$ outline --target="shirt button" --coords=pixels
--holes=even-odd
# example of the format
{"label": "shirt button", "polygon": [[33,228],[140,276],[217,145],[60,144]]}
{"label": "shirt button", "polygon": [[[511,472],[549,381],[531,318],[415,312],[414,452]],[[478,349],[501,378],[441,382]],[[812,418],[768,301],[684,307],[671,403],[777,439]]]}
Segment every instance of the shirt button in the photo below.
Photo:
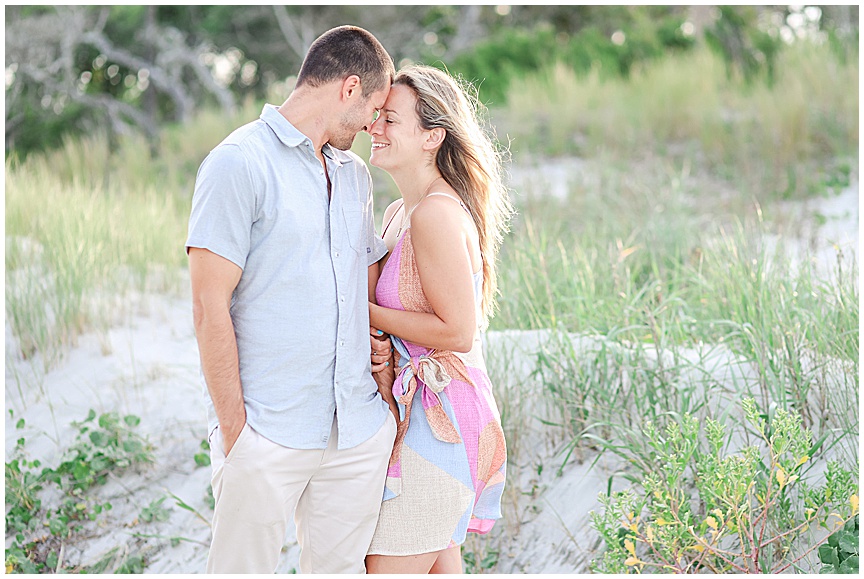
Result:
{"label": "shirt button", "polygon": [[335,258],[338,258],[340,254],[338,253],[340,252],[335,252],[334,255]]}
{"label": "shirt button", "polygon": [[340,346],[344,346],[345,344],[344,340],[343,342],[342,340],[340,343]]}

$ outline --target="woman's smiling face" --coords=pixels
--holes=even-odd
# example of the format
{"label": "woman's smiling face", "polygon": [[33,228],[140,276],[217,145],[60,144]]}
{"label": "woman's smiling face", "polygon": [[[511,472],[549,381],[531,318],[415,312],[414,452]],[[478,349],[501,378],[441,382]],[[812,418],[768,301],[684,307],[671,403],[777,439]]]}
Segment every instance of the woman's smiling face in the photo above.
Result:
{"label": "woman's smiling face", "polygon": [[426,131],[420,127],[415,108],[418,100],[412,89],[404,85],[393,85],[387,99],[379,115],[370,128],[369,132],[372,137],[370,164],[385,170],[400,166],[411,165],[422,160],[423,144]]}

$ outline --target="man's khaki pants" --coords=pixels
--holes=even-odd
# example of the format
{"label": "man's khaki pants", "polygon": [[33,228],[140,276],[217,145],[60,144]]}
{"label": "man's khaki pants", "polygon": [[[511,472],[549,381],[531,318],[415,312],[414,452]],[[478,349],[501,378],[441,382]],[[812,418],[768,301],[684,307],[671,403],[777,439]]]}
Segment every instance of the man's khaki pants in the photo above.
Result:
{"label": "man's khaki pants", "polygon": [[365,573],[364,559],[376,526],[386,477],[386,471],[396,432],[395,418],[388,411],[385,423],[373,437],[354,448],[338,450],[335,418],[327,448],[320,450],[301,450],[286,448],[265,438],[246,425],[226,458],[219,428],[211,436],[212,485],[215,502],[211,546],[207,566],[207,573],[274,573],[286,536],[290,514],[294,510],[298,542],[301,548],[299,564],[301,573]]}

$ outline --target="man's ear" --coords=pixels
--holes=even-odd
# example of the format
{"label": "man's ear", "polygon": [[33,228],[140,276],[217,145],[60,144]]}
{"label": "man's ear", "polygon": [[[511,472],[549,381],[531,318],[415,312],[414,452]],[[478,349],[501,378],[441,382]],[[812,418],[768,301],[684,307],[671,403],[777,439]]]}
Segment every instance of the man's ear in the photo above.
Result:
{"label": "man's ear", "polygon": [[358,75],[350,75],[342,81],[340,96],[346,100],[356,96],[360,96],[362,93],[361,81]]}
{"label": "man's ear", "polygon": [[446,134],[446,129],[439,127],[429,130],[426,140],[423,145],[423,150],[435,150],[442,144]]}

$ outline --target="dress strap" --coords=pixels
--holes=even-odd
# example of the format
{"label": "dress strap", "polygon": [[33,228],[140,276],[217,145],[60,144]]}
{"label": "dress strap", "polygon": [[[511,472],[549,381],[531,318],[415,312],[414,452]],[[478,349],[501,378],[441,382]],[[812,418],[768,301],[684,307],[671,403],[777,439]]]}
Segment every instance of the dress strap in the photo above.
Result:
{"label": "dress strap", "polygon": [[401,209],[404,204],[404,199],[399,200],[402,204],[398,209],[392,214],[390,219],[384,228],[381,235],[383,239],[383,237],[386,233],[387,230],[392,223],[394,219],[398,213],[399,209]]}
{"label": "dress strap", "polygon": [[462,201],[462,200],[452,196],[446,193],[440,192],[430,192],[425,197],[436,195],[443,196],[447,197],[456,201],[461,205],[464,210],[470,214],[470,210],[467,207]]}

